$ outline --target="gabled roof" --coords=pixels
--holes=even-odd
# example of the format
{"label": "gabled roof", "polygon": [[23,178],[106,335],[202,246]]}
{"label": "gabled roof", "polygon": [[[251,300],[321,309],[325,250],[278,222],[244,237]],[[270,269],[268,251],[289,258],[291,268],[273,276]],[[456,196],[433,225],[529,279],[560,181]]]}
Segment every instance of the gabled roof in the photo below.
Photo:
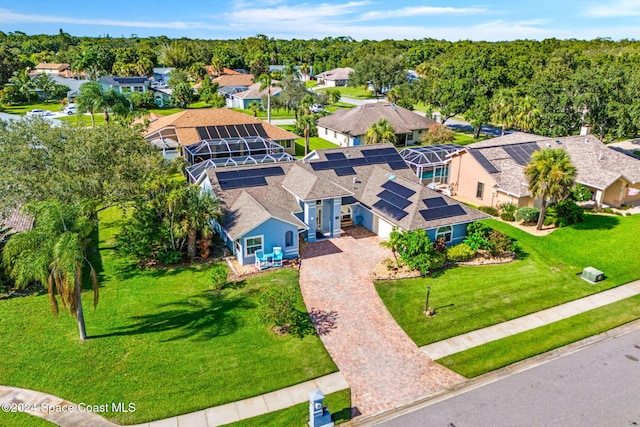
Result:
{"label": "gabled roof", "polygon": [[515,133],[491,139],[468,145],[463,151],[472,155],[485,170],[496,182],[500,189],[517,196],[524,196],[529,195],[527,178],[524,174],[524,168],[530,157],[525,156],[518,159],[513,157],[513,153],[523,152],[548,148],[560,148],[566,151],[577,170],[576,181],[591,187],[604,190],[621,177],[632,183],[640,183],[640,160],[611,149],[605,145],[593,135],[550,138],[524,133]]}
{"label": "gabled roof", "polygon": [[48,63],[42,62],[44,63],[40,63],[34,68],[37,70],[53,70],[62,71],[70,68],[70,64],[64,63]]}
{"label": "gabled roof", "polygon": [[34,223],[34,218],[25,214],[21,213],[20,209],[16,208],[3,218],[0,218],[0,232],[3,228],[7,230],[4,234],[0,234],[0,241],[5,241],[10,235],[31,229]]}
{"label": "gabled roof", "polygon": [[338,68],[330,70],[317,74],[316,77],[325,80],[335,81],[338,80],[349,80],[349,74],[353,72],[353,68],[347,67],[342,68]]}
{"label": "gabled roof", "polygon": [[98,81],[112,86],[119,86],[142,85],[148,85],[150,81],[148,77],[132,77],[110,76],[103,77],[99,77]]}
{"label": "gabled roof", "polygon": [[267,138],[274,141],[296,139],[298,136],[281,128],[240,112],[225,108],[218,109],[189,109],[168,116],[164,116],[150,122],[149,126],[145,134],[145,138],[152,137],[154,133],[158,132],[166,128],[174,128],[181,145],[190,145],[198,142],[202,140],[196,129],[197,127],[216,126],[251,124],[259,124],[266,132]]}
{"label": "gabled roof", "polygon": [[324,127],[345,134],[353,136],[364,135],[369,128],[375,123],[381,119],[385,119],[389,121],[394,128],[397,134],[408,133],[414,130],[428,129],[436,124],[436,122],[419,114],[394,104],[386,103],[372,103],[348,110],[337,110],[334,114],[318,119],[318,126]]}
{"label": "gabled roof", "polygon": [[[261,83],[255,83],[248,87],[248,90],[243,91],[232,94],[231,96],[235,98],[246,99],[261,99],[262,96],[267,96],[268,87],[260,91]],[[271,95],[274,96],[278,95],[282,91],[282,87],[271,87]]]}
{"label": "gabled roof", "polygon": [[154,67],[153,69],[153,73],[156,74],[168,75],[169,74],[176,68],[172,67]]}
{"label": "gabled roof", "polygon": [[283,187],[304,201],[346,196],[352,195],[352,192],[334,183],[330,180],[296,164],[290,169],[282,183]]}
{"label": "gabled roof", "polygon": [[[219,74],[222,75],[231,75],[244,74],[229,68],[223,67],[222,73]],[[216,73],[214,73],[213,68],[211,65],[206,65],[205,68],[207,72],[208,75],[213,77],[219,75]]]}
{"label": "gabled roof", "polygon": [[232,86],[251,86],[254,82],[254,76],[251,74],[243,74],[240,73],[236,74],[224,74],[217,77],[211,81],[218,83],[219,87]]}

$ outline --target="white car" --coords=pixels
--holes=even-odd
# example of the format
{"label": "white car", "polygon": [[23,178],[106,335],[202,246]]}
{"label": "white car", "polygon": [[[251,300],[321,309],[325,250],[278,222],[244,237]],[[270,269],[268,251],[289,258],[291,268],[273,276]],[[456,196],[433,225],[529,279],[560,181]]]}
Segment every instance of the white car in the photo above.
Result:
{"label": "white car", "polygon": [[322,111],[323,111],[323,106],[320,104],[314,104],[310,106],[309,109],[312,113],[318,113]]}
{"label": "white car", "polygon": [[34,109],[26,113],[27,116],[50,116],[54,114],[52,112],[40,109]]}
{"label": "white car", "polygon": [[68,105],[63,109],[63,113],[69,115],[75,114],[76,112],[76,106],[74,105]]}

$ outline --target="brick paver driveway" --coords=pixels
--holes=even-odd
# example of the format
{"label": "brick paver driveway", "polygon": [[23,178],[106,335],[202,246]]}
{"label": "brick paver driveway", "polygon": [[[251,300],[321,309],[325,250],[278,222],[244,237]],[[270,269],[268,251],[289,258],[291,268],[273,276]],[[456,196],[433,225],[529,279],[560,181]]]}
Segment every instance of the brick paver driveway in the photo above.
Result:
{"label": "brick paver driveway", "polygon": [[380,246],[380,239],[375,235],[355,236],[364,230],[357,227],[358,233],[351,232],[340,238],[307,244],[303,254],[300,272],[300,283],[305,303],[313,318],[323,343],[351,387],[353,407],[362,414],[366,415],[412,402],[418,398],[434,393],[462,381],[463,377],[431,361],[410,339],[396,323],[378,296],[373,284],[371,271],[376,264],[391,255],[389,250]]}

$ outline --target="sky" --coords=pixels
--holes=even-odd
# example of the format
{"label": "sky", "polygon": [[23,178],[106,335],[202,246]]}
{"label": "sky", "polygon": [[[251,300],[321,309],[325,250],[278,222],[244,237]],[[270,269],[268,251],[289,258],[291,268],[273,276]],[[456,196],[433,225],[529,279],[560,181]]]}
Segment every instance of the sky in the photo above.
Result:
{"label": "sky", "polygon": [[610,38],[614,40],[640,38],[640,0],[542,0],[528,1],[506,0],[451,0],[447,1],[417,0],[201,0],[168,1],[164,0],[140,1],[111,0],[107,2],[86,0],[32,0],[28,1],[0,0],[0,30],[6,33],[20,31],[29,34],[55,34],[61,29],[74,36],[160,36],[208,39],[237,39],[262,34],[278,39],[303,39],[348,36],[356,40],[409,39],[433,38],[454,41],[463,39],[497,41],[501,40],[558,38],[563,39],[581,39]]}

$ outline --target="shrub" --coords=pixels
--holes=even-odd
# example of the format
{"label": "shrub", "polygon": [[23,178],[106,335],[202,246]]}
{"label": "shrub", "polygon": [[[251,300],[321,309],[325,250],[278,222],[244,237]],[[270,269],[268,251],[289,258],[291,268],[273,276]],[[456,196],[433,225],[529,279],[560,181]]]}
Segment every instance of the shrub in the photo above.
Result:
{"label": "shrub", "polygon": [[583,184],[577,183],[571,190],[571,199],[578,202],[582,202],[590,200],[592,196],[591,190]]}
{"label": "shrub", "polygon": [[216,264],[211,270],[211,279],[215,290],[220,290],[226,285],[228,272],[226,267],[221,264]]}
{"label": "shrub", "polygon": [[175,250],[167,249],[165,250],[159,251],[157,255],[157,259],[162,263],[168,265],[177,263],[181,261],[183,256],[182,252]]}
{"label": "shrub", "polygon": [[562,227],[578,223],[584,221],[584,210],[573,201],[571,200],[561,200],[555,205],[556,213],[557,211],[556,225]]}
{"label": "shrub", "polygon": [[292,289],[287,287],[279,287],[271,289],[260,296],[259,301],[259,310],[258,314],[260,319],[263,324],[268,325],[272,324],[281,328],[292,325],[296,321],[298,312],[294,309],[295,299],[295,295]]}
{"label": "shrub", "polygon": [[491,206],[479,206],[477,209],[492,216],[498,216],[498,210],[495,208]]}
{"label": "shrub", "polygon": [[468,260],[472,258],[476,253],[476,251],[466,244],[463,243],[450,247],[447,252],[447,256],[448,260],[455,262],[463,262]]}
{"label": "shrub", "polygon": [[494,257],[511,253],[517,251],[517,244],[513,239],[501,232],[496,230],[492,230],[488,237],[489,245],[488,249],[491,256]]}
{"label": "shrub", "polygon": [[547,226],[550,225],[556,225],[558,221],[558,215],[557,211],[556,206],[555,204],[548,206],[545,212],[545,217],[543,221],[543,225]]}
{"label": "shrub", "polygon": [[517,205],[516,205],[513,203],[507,203],[499,205],[499,208],[502,213],[509,213],[513,215],[514,215],[517,209]]}
{"label": "shrub", "polygon": [[516,210],[515,219],[519,221],[523,221],[525,223],[529,224],[533,224],[537,222],[541,211],[537,208],[531,207],[523,207]]}
{"label": "shrub", "polygon": [[431,145],[444,144],[455,141],[455,135],[453,131],[446,126],[441,124],[437,124],[432,126],[422,135],[421,139],[421,143],[425,145]]}
{"label": "shrub", "polygon": [[511,222],[515,221],[515,215],[512,213],[510,213],[504,212],[500,214],[500,217],[502,220]]}
{"label": "shrub", "polygon": [[489,245],[489,243],[487,239],[492,229],[488,226],[484,224],[479,222],[471,223],[467,228],[467,236],[464,243],[474,250],[487,249]]}

